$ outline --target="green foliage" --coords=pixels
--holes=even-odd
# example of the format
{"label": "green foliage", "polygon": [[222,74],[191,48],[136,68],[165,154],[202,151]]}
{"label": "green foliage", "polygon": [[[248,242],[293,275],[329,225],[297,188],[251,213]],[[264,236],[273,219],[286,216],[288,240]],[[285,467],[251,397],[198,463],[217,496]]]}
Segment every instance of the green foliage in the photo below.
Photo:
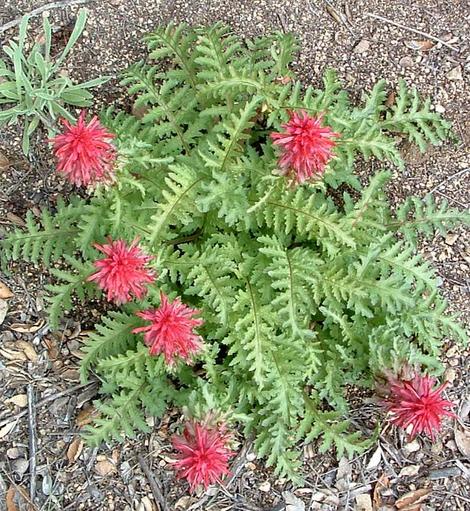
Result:
{"label": "green foliage", "polygon": [[[297,442],[319,441],[321,451],[334,447],[338,455],[352,455],[370,445],[349,423],[345,388],[351,384],[370,388],[375,373],[402,360],[421,364],[430,371],[439,372],[439,350],[445,336],[466,338],[464,332],[445,311],[446,303],[438,296],[435,272],[416,250],[417,235],[443,233],[468,216],[428,199],[407,198],[393,213],[384,191],[393,174],[379,171],[364,188],[354,174],[354,161],[358,155],[404,166],[394,138],[397,131],[421,145],[441,141],[448,125],[402,84],[395,105],[387,107],[385,82],[380,81],[359,105],[352,105],[333,71],[326,71],[322,88],[302,87],[288,67],[296,46],[292,36],[276,34],[243,43],[221,24],[205,29],[170,25],[147,36],[152,59],[165,59],[166,70],[148,63],[135,64],[123,76],[140,112],[138,116],[107,110],[101,120],[115,133],[120,162],[114,186],[94,190],[92,197],[75,199],[71,205],[58,204],[56,213],[43,212],[41,218],[28,217],[26,230],[15,230],[2,244],[4,260],[23,258],[48,265],[63,254],[69,270],[52,270],[59,282],[51,287],[51,318],[54,325],[72,304],[72,295],[84,300],[97,287],[87,281],[98,254],[92,245],[109,237],[131,241],[138,235],[141,247],[155,257],[151,263],[159,276],[142,303],[128,303],[105,315],[85,344],[81,378],[93,371],[103,383],[100,416],[86,434],[94,444],[148,429],[145,414],[162,415],[168,406],[184,406],[197,415],[214,408],[231,416],[247,434],[254,434],[256,449],[279,474],[299,481]],[[288,119],[288,110],[304,110],[312,115],[323,114],[323,122],[341,134],[323,179],[296,187],[277,172],[277,152],[268,136]],[[168,368],[161,356],[150,357],[141,337],[131,331],[142,323],[134,312],[159,305],[160,290],[202,311],[204,347],[193,365],[180,363]]]}
{"label": "green foliage", "polygon": [[51,58],[52,28],[47,17],[43,17],[43,42],[35,42],[28,54],[25,53],[29,16],[25,14],[20,24],[18,42],[11,40],[8,45],[3,46],[3,50],[10,61],[10,64],[0,59],[0,104],[3,108],[0,112],[0,126],[17,123],[20,117],[25,117],[24,122],[22,146],[24,153],[28,155],[30,139],[40,122],[44,123],[51,136],[55,130],[55,120],[60,117],[73,120],[72,115],[64,108],[66,104],[79,107],[91,106],[93,95],[87,90],[107,82],[108,78],[102,77],[78,84],[73,84],[70,78],[60,73],[62,65],[83,31],[86,21],[86,10],[80,9],[76,24],[63,51],[55,58]]}

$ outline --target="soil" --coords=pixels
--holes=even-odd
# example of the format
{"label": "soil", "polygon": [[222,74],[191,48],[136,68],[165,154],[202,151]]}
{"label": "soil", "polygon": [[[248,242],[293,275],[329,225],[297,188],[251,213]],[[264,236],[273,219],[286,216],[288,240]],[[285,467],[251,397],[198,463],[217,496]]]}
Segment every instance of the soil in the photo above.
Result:
{"label": "soil", "polygon": [[[185,484],[176,480],[168,466],[169,440],[178,413],[174,411],[153,427],[153,433],[95,450],[83,444],[79,434],[92,415],[97,385],[80,386],[77,373],[81,342],[98,311],[71,315],[59,332],[50,332],[44,318],[44,285],[49,278],[40,267],[17,264],[1,280],[13,292],[0,333],[0,510],[158,510],[259,510],[272,511],[373,509],[470,510],[470,417],[469,350],[448,340],[443,356],[447,365],[448,397],[457,403],[457,420],[447,421],[441,438],[435,443],[422,439],[409,443],[403,435],[386,425],[375,447],[353,460],[336,460],[333,453],[319,454],[315,444],[304,447],[304,488],[295,489],[286,481],[276,478],[253,453],[248,442],[240,439],[242,450],[233,467],[234,477],[226,489],[190,496]],[[237,33],[249,36],[280,30],[294,32],[302,46],[294,66],[302,80],[318,84],[325,68],[336,68],[347,89],[357,98],[380,78],[386,78],[392,91],[400,78],[417,87],[421,95],[432,97],[433,107],[452,122],[459,141],[446,143],[423,154],[407,144],[403,148],[406,170],[396,174],[389,193],[393,202],[411,194],[422,196],[431,192],[437,201],[446,200],[456,207],[466,209],[470,201],[468,137],[470,119],[468,101],[469,40],[468,4],[463,0],[349,0],[223,0],[155,0],[84,0],[90,16],[83,37],[68,59],[67,72],[77,81],[110,74],[113,80],[95,92],[96,108],[125,101],[118,77],[120,70],[146,55],[141,36],[158,25],[172,21],[203,25],[223,20]],[[13,226],[21,226],[27,211],[53,204],[58,194],[67,194],[71,188],[58,178],[42,131],[33,138],[31,154],[27,159],[21,153],[19,132],[13,127],[0,131],[0,237]],[[467,324],[470,317],[469,294],[470,249],[467,230],[460,228],[422,245],[421,251],[438,270],[449,305]],[[63,43],[80,5],[70,1],[55,2],[47,13],[53,25],[57,47]],[[0,10],[0,26],[44,5],[46,1],[6,0]],[[359,428],[366,423],[374,404],[359,399],[352,418]],[[0,34],[1,43],[17,35],[15,27]],[[367,174],[381,166],[372,160],[361,169]],[[31,440],[36,439],[35,472],[31,464]],[[163,500],[151,488],[159,485]],[[32,414],[36,417],[36,427],[30,428]],[[28,413],[28,404],[33,403],[34,414]],[[38,34],[36,17],[32,35]]]}

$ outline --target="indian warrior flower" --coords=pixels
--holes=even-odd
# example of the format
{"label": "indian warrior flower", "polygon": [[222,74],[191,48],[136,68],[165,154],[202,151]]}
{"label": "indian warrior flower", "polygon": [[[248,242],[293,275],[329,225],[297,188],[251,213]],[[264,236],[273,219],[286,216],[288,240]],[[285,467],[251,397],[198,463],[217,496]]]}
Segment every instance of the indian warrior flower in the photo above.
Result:
{"label": "indian warrior flower", "polygon": [[61,121],[64,127],[64,132],[51,139],[54,153],[58,161],[57,170],[65,175],[68,180],[78,186],[88,186],[103,182],[109,182],[112,177],[116,155],[116,150],[110,142],[115,136],[99,123],[98,119],[95,115],[87,125],[85,119],[86,111],[82,111],[75,125],[64,119]]}
{"label": "indian warrior flower", "polygon": [[437,432],[441,427],[441,421],[444,416],[456,417],[451,410],[455,405],[451,402],[442,398],[441,394],[447,386],[447,382],[435,388],[436,379],[429,376],[414,375],[411,380],[401,380],[395,377],[388,377],[388,396],[383,401],[384,406],[392,415],[391,422],[405,430],[412,424],[411,434],[412,438],[423,432],[434,440]]}
{"label": "indian warrior flower", "polygon": [[235,453],[226,446],[232,436],[226,432],[225,425],[211,426],[205,422],[201,423],[193,420],[186,423],[182,436],[175,435],[172,440],[173,448],[178,451],[177,459],[172,463],[179,477],[186,479],[189,483],[192,492],[201,484],[207,489],[209,485],[219,482],[223,476],[229,474],[228,462]]}
{"label": "indian warrior flower", "polygon": [[95,281],[100,288],[107,293],[107,300],[120,304],[130,301],[134,297],[140,299],[146,294],[147,289],[146,285],[152,283],[155,278],[155,272],[147,268],[148,262],[154,258],[146,254],[137,246],[138,242],[138,237],[128,246],[124,240],[113,240],[109,238],[107,244],[93,244],[96,249],[105,254],[105,257],[94,262],[94,265],[97,270],[95,273],[88,277],[87,281]]}
{"label": "indian warrior flower", "polygon": [[333,156],[332,149],[336,144],[334,139],[340,135],[327,126],[322,126],[322,116],[312,117],[302,110],[298,112],[290,112],[290,118],[288,122],[282,125],[283,132],[270,134],[274,144],[280,146],[281,154],[278,162],[283,175],[291,175],[299,185],[317,175],[322,175],[328,162]]}
{"label": "indian warrior flower", "polygon": [[200,350],[202,346],[202,342],[201,337],[194,332],[194,328],[203,324],[203,319],[193,317],[201,311],[189,307],[181,302],[180,298],[176,298],[173,302],[169,302],[168,297],[161,291],[160,296],[161,302],[159,308],[138,312],[137,315],[141,318],[150,322],[150,325],[134,329],[133,333],[145,332],[144,337],[144,341],[150,348],[150,355],[163,354],[167,363],[171,366],[178,357],[184,360],[189,360],[191,356]]}

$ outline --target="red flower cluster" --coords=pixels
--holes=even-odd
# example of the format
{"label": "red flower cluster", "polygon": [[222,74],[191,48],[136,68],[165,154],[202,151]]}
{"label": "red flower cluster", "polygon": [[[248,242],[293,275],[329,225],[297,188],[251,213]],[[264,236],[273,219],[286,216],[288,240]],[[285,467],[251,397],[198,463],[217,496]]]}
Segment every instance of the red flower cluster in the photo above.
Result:
{"label": "red flower cluster", "polygon": [[154,272],[146,268],[147,263],[153,258],[145,254],[137,245],[138,239],[135,239],[129,247],[123,240],[113,241],[109,238],[109,244],[96,244],[93,246],[107,256],[102,259],[95,261],[94,265],[98,271],[87,278],[88,281],[96,281],[99,287],[107,292],[107,297],[108,301],[113,301],[118,304],[122,304],[131,300],[133,295],[140,300],[147,292],[146,284],[151,284],[154,280],[155,276]]}
{"label": "red flower cluster", "polygon": [[195,490],[198,485],[202,484],[206,489],[209,485],[220,481],[223,476],[229,474],[228,461],[235,454],[226,446],[230,438],[224,425],[215,426],[211,427],[205,423],[199,423],[195,421],[191,421],[186,424],[182,436],[174,436],[172,442],[174,449],[179,451],[177,458],[173,463],[179,477],[184,478],[189,482],[191,491]]}
{"label": "red flower cluster", "polygon": [[396,425],[405,429],[412,425],[411,438],[423,432],[434,440],[436,432],[440,430],[443,416],[456,417],[451,410],[455,405],[451,402],[442,398],[441,394],[447,386],[447,382],[432,390],[436,383],[436,379],[428,376],[415,375],[412,380],[399,380],[394,377],[388,377],[388,397],[383,400],[385,407],[392,415],[391,421]]}
{"label": "red flower cluster", "polygon": [[152,323],[148,326],[140,327],[133,330],[134,333],[145,332],[144,337],[144,341],[150,348],[150,354],[155,355],[161,353],[164,355],[166,362],[170,365],[174,364],[177,357],[185,360],[189,360],[191,355],[199,351],[203,345],[200,336],[194,333],[193,329],[203,324],[203,320],[192,317],[200,313],[199,311],[191,308],[184,304],[177,298],[172,302],[168,302],[168,297],[161,291],[161,305],[156,309],[143,311],[136,314],[140,317]]}
{"label": "red flower cluster", "polygon": [[58,135],[52,139],[54,153],[58,160],[57,170],[65,175],[69,181],[79,186],[87,186],[109,181],[112,176],[114,163],[116,159],[116,152],[114,147],[109,141],[115,136],[101,125],[96,116],[86,125],[85,118],[85,111],[82,111],[76,124],[72,124],[66,120],[62,120],[65,129],[63,133]]}
{"label": "red flower cluster", "polygon": [[296,182],[300,184],[310,179],[314,176],[323,174],[326,165],[333,155],[332,149],[337,143],[332,139],[341,136],[337,133],[333,132],[331,127],[321,127],[322,116],[312,117],[302,110],[298,113],[291,111],[289,121],[282,125],[284,132],[271,134],[274,144],[280,146],[282,153],[279,163],[284,175],[291,174]]}

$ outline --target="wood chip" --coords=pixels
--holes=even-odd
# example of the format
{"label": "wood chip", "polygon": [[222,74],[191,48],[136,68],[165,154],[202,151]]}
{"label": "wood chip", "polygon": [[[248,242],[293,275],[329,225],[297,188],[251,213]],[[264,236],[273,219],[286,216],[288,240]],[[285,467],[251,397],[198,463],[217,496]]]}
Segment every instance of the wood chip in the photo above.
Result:
{"label": "wood chip", "polygon": [[175,507],[176,510],[181,510],[185,511],[186,510],[199,499],[196,498],[191,496],[183,496],[176,502]]}
{"label": "wood chip", "polygon": [[413,66],[414,64],[414,62],[412,58],[408,56],[404,56],[406,57],[402,57],[399,61],[399,65],[404,68],[409,68]]}
{"label": "wood chip", "polygon": [[457,66],[452,69],[446,75],[449,80],[454,81],[458,81],[463,80],[462,68],[461,66]]}
{"label": "wood chip", "polygon": [[370,495],[368,494],[361,494],[356,497],[356,502],[355,511],[373,511],[372,501]]}
{"label": "wood chip", "polygon": [[28,399],[26,394],[17,394],[10,398],[4,402],[8,404],[11,403],[18,407],[22,408],[26,407],[28,403]]}
{"label": "wood chip", "polygon": [[4,322],[6,315],[8,311],[8,306],[7,301],[1,298],[0,299],[0,325]]}
{"label": "wood chip", "polygon": [[364,39],[363,38],[354,48],[354,53],[363,53],[368,51],[370,47],[370,43],[368,40]]}
{"label": "wood chip", "polygon": [[451,246],[455,244],[455,243],[459,237],[458,234],[448,234],[445,238],[445,242],[446,244]]}
{"label": "wood chip", "polygon": [[6,300],[14,296],[13,292],[2,282],[0,280],[0,299]]}
{"label": "wood chip", "polygon": [[421,447],[421,446],[417,439],[414,440],[404,445],[403,449],[406,453],[410,453],[418,451]]}
{"label": "wood chip", "polygon": [[266,481],[264,482],[258,486],[258,489],[262,492],[266,493],[270,492],[271,488],[271,483],[268,481]]}

